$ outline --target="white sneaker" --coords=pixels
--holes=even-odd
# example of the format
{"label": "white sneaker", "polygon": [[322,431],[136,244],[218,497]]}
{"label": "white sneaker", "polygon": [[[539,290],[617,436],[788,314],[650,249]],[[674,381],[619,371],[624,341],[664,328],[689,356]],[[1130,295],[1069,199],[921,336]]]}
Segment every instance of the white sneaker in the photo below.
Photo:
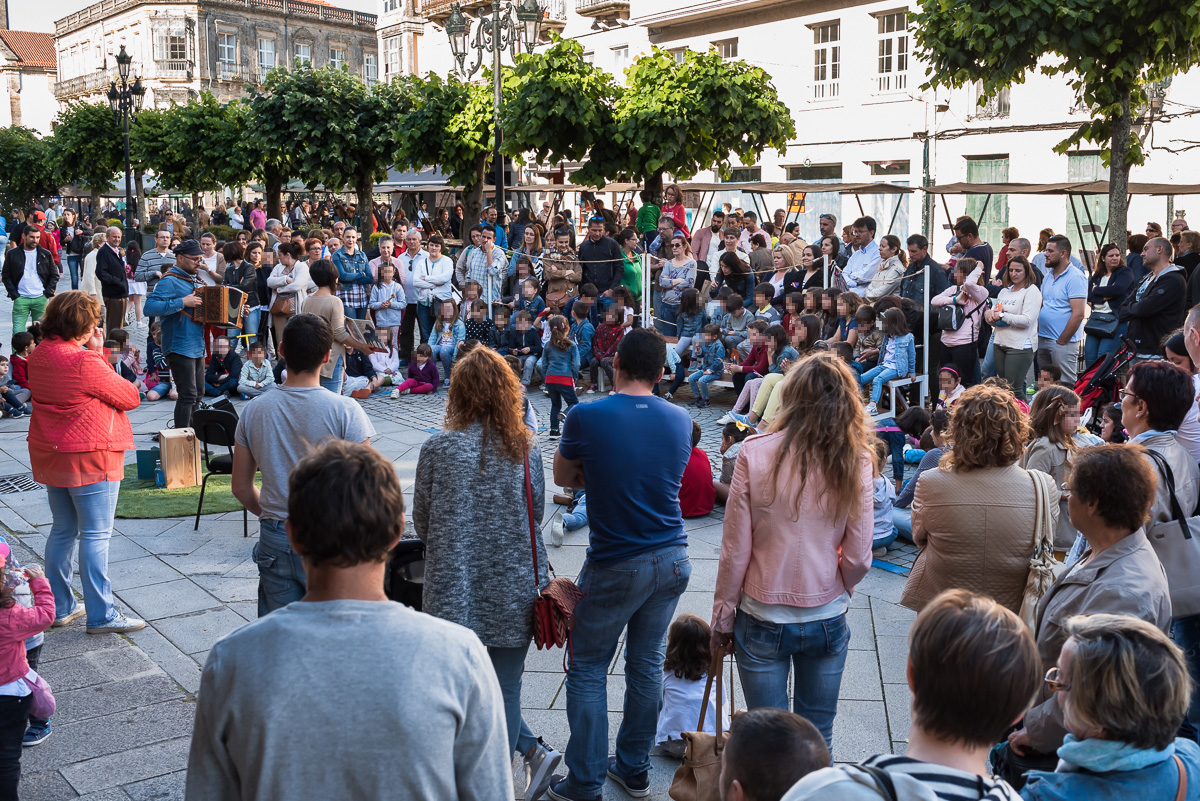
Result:
{"label": "white sneaker", "polygon": [[550,541],[554,547],[561,547],[565,533],[565,529],[562,521],[559,519],[552,522]]}
{"label": "white sneaker", "polygon": [[717,424],[720,425],[725,425],[732,422],[735,422],[733,418],[730,413],[725,413],[722,417],[718,419]]}
{"label": "white sneaker", "polygon": [[555,769],[563,758],[562,754],[547,745],[539,738],[538,742],[525,758],[527,784],[524,797],[526,801],[535,801],[545,793],[549,786]]}
{"label": "white sneaker", "polygon": [[876,403],[869,403],[866,408],[867,414],[871,416],[874,416],[878,414],[878,409]]}
{"label": "white sneaker", "polygon": [[88,634],[119,633],[125,633],[140,630],[145,628],[145,621],[140,619],[127,616],[119,613],[114,619],[100,626],[95,627],[89,626],[85,629]]}
{"label": "white sneaker", "polygon": [[397,400],[399,397],[399,389],[393,389],[389,396],[393,400]]}

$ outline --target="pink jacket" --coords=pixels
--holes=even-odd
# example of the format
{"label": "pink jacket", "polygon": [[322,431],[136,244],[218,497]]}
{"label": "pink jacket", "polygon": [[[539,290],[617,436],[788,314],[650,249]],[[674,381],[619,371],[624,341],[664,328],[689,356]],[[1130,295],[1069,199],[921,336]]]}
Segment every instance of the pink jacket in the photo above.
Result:
{"label": "pink jacket", "polygon": [[26,656],[25,640],[29,637],[44,631],[50,627],[55,615],[55,602],[48,580],[43,577],[30,580],[30,588],[33,594],[34,605],[31,609],[18,604],[0,610],[0,684],[7,684],[28,674],[29,668]]}
{"label": "pink jacket", "polygon": [[769,490],[772,471],[781,454],[782,432],[752,437],[743,442],[737,459],[726,509],[722,546],[716,585],[712,625],[714,631],[731,632],[742,592],[759,602],[800,607],[813,607],[829,603],[854,586],[867,574],[872,560],[873,532],[873,469],[870,455],[862,454],[861,480],[856,520],[829,518],[821,502],[827,488],[821,473],[810,468],[807,483],[799,500],[799,520],[793,519],[791,499],[799,492],[792,474],[782,469],[776,493]]}
{"label": "pink jacket", "polygon": [[930,305],[936,308],[946,306],[960,298],[964,314],[970,314],[958,330],[942,330],[940,339],[945,346],[950,347],[972,343],[977,339],[987,305],[979,305],[988,298],[988,288],[977,284],[984,268],[981,262],[966,279],[962,287],[952,285],[931,300]]}

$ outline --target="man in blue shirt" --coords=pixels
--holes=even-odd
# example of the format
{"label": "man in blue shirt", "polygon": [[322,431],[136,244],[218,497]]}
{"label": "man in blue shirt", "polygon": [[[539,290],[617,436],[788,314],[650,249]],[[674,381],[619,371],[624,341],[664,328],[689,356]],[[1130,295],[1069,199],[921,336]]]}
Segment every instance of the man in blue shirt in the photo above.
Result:
{"label": "man in blue shirt", "polygon": [[196,239],[183,240],[174,250],[175,263],[165,274],[145,301],[144,311],[146,316],[162,318],[161,347],[167,358],[177,393],[177,399],[174,414],[174,427],[178,429],[191,427],[193,414],[204,394],[205,350],[203,339],[204,325],[194,321],[184,311],[201,305],[202,300],[196,293],[196,274],[202,259],[202,250]]}
{"label": "man in blue shirt", "polygon": [[878,244],[875,240],[877,225],[873,217],[865,216],[856,220],[851,227],[851,232],[853,249],[842,272],[850,291],[861,292],[870,288],[872,280],[880,268],[881,260]]}
{"label": "man in blue shirt", "polygon": [[[596,402],[576,405],[568,414],[554,464],[554,478],[559,485],[587,490],[590,544],[578,584],[586,594],[576,606],[572,656],[566,684],[568,720],[572,734],[564,759],[571,775],[551,785],[548,796],[557,801],[590,801],[601,799],[606,773],[636,798],[649,795],[649,749],[653,744],[661,701],[665,635],[692,572],[678,499],[682,477],[690,456],[692,423],[689,414],[652,394],[663,373],[664,340],[654,329],[634,329],[622,339],[613,363],[617,395]],[[608,758],[607,671],[626,626],[626,694],[615,758]]]}
{"label": "man in blue shirt", "polygon": [[484,211],[484,217],[480,223],[486,226],[491,225],[495,230],[495,244],[505,251],[508,247],[508,238],[504,226],[498,222],[499,217],[497,207],[491,206]]}
{"label": "man in blue shirt", "polygon": [[1052,363],[1061,370],[1063,381],[1073,384],[1077,379],[1079,342],[1082,337],[1082,326],[1085,300],[1088,293],[1087,277],[1070,263],[1071,243],[1065,236],[1057,235],[1049,239],[1045,255],[1046,270],[1041,289],[1043,301],[1038,320],[1038,364]]}

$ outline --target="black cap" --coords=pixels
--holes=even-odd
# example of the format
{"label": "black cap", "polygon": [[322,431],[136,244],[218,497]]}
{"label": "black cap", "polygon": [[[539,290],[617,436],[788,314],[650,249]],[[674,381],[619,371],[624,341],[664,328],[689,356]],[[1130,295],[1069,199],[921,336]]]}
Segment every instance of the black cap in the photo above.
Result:
{"label": "black cap", "polygon": [[203,252],[198,242],[193,239],[187,239],[182,241],[179,245],[174,248],[173,253],[177,256],[183,255],[194,256],[202,255]]}

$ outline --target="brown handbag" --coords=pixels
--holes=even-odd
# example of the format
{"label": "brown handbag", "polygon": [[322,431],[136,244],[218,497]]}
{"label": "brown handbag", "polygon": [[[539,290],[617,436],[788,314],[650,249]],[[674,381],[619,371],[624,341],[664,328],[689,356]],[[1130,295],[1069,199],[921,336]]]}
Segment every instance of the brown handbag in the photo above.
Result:
{"label": "brown handbag", "polygon": [[[669,797],[675,801],[720,801],[719,779],[721,768],[721,753],[728,738],[728,733],[724,731],[723,703],[724,695],[721,675],[723,656],[719,653],[714,653],[709,671],[696,732],[683,732],[682,737],[686,743],[683,764],[676,770],[669,792]],[[716,735],[704,732],[704,723],[715,675],[716,679]],[[731,657],[730,664],[730,687],[733,683],[733,661]]]}
{"label": "brown handbag", "polygon": [[[539,650],[562,646],[569,644],[575,606],[585,594],[571,579],[556,577],[550,580],[545,588],[540,589],[533,611],[533,630],[534,642]],[[535,582],[535,590],[538,586],[539,576],[529,459],[527,454],[525,458],[525,485]],[[566,658],[564,653],[564,668]]]}
{"label": "brown handbag", "polygon": [[273,315],[283,315],[290,316],[294,314],[296,297],[294,293],[277,293],[277,297],[271,306],[269,312]]}

